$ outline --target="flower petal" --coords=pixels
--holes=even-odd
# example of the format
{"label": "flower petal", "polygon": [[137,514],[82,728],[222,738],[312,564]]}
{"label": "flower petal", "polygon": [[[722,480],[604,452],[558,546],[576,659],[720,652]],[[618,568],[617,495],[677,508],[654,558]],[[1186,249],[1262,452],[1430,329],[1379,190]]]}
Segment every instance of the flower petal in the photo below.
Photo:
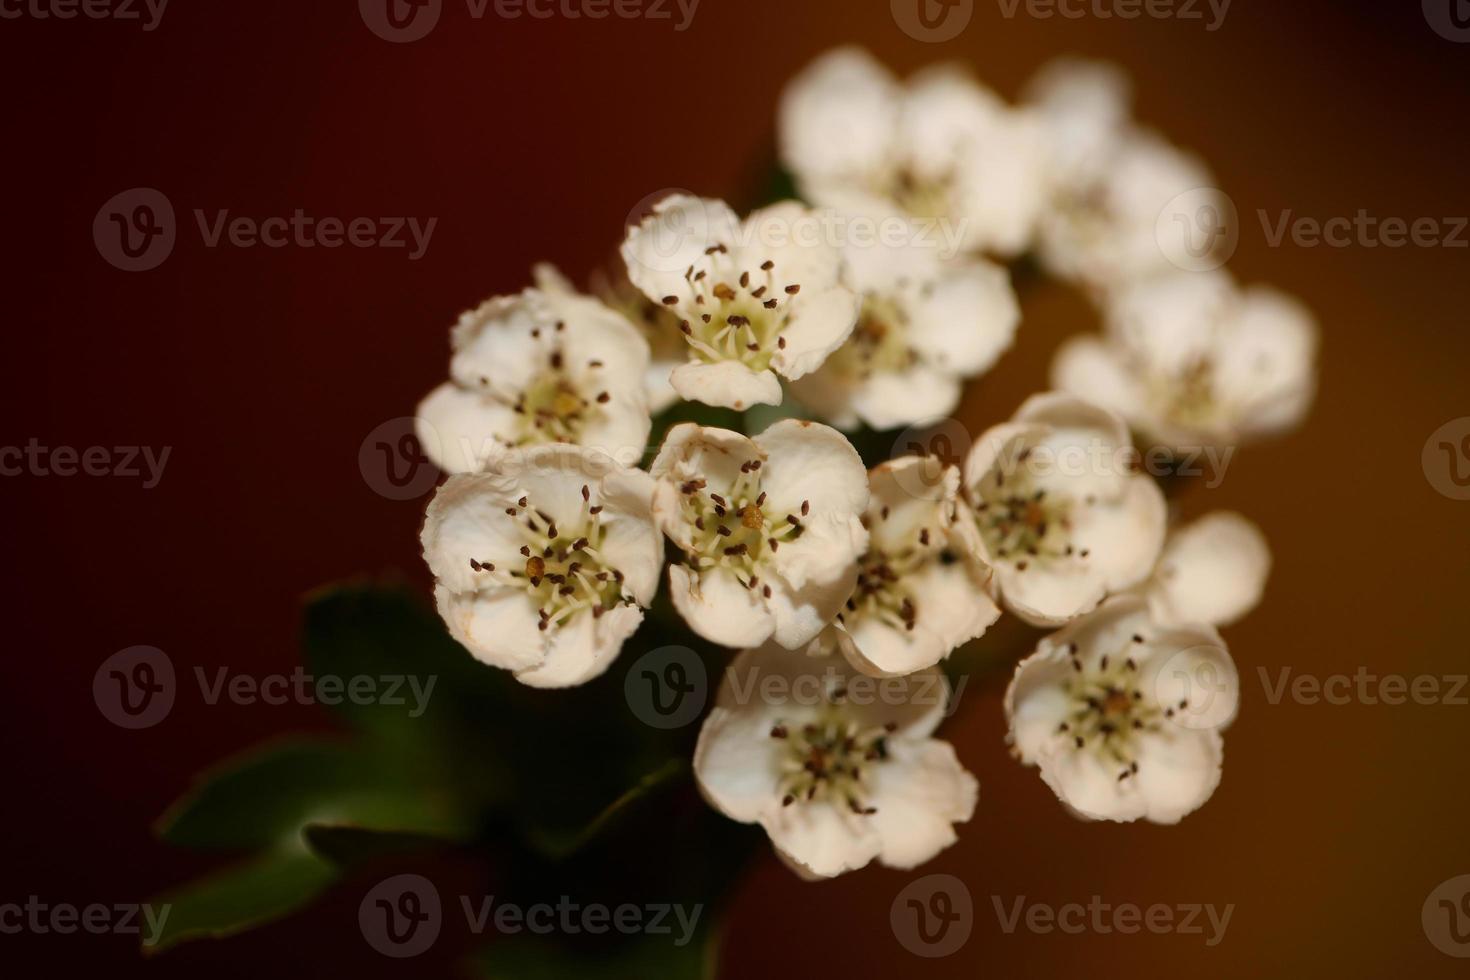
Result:
{"label": "flower petal", "polygon": [[833,287],[808,294],[804,292],[793,301],[787,322],[780,335],[785,344],[772,355],[770,363],[772,369],[790,380],[796,380],[814,371],[849,338],[857,321],[860,305],[858,296],[844,287]]}
{"label": "flower petal", "polygon": [[504,440],[514,432],[515,422],[513,411],[501,403],[478,392],[467,390],[452,382],[447,382],[436,389],[420,403],[416,412],[415,429],[420,446],[437,467],[449,474],[476,472],[489,460],[505,450]]}
{"label": "flower petal", "polygon": [[483,593],[455,593],[442,584],[434,588],[437,607],[452,636],[478,660],[490,666],[515,671],[532,669],[544,662],[547,646],[546,635],[539,631],[539,617],[533,602],[524,591],[506,589]]}
{"label": "flower petal", "polygon": [[1147,592],[1156,617],[1165,621],[1226,626],[1238,621],[1259,603],[1271,565],[1271,554],[1264,535],[1256,525],[1236,513],[1214,512],[1171,534],[1166,543],[1162,557]]}
{"label": "flower petal", "polygon": [[656,204],[651,215],[629,230],[620,250],[626,266],[629,280],[656,304],[670,296],[692,301],[694,291],[684,277],[688,268],[703,259],[706,249],[717,244],[729,246],[738,240],[740,221],[733,211],[722,201],[676,193]]}
{"label": "flower petal", "polygon": [[1155,566],[1164,544],[1167,521],[1167,505],[1159,485],[1149,476],[1138,474],[1128,479],[1123,497],[1117,503],[1075,508],[1073,515],[1072,543],[1077,549],[1089,551],[1088,560],[1102,576],[1108,590],[1112,593],[1132,587],[1147,578]]}
{"label": "flower petal", "polygon": [[950,743],[932,740],[913,741],[898,739],[889,741],[889,760],[868,770],[872,788],[871,803],[878,811],[869,817],[882,842],[879,860],[889,867],[908,869],[925,863],[958,839],[952,824],[970,821],[978,800],[979,787],[976,778],[962,767]]}
{"label": "flower petal", "polygon": [[686,400],[742,411],[753,405],[781,405],[782,391],[779,379],[769,370],[756,372],[741,362],[731,360],[709,364],[691,361],[675,368],[670,378],[670,383],[680,396]]}
{"label": "flower petal", "polygon": [[636,607],[623,605],[615,608],[598,617],[584,611],[551,633],[550,645],[543,664],[517,673],[517,680],[532,687],[548,689],[571,687],[585,683],[603,674],[617,657],[625,641],[635,633],[643,619],[643,611]]}
{"label": "flower petal", "polygon": [[672,602],[691,629],[706,640],[727,647],[737,648],[758,646],[771,637],[775,629],[775,619],[762,600],[758,590],[747,589],[727,570],[715,569],[696,575],[685,565],[671,564],[669,568],[669,585]]}

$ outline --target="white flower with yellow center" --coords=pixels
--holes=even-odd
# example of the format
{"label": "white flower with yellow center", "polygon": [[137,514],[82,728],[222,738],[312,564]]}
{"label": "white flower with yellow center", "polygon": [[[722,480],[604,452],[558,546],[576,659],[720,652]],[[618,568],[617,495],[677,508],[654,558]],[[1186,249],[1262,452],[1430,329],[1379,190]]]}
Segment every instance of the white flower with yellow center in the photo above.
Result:
{"label": "white flower with yellow center", "polygon": [[1112,598],[1099,609],[1040,642],[1037,652],[1019,665],[1006,696],[1010,745],[1021,763],[1037,766],[1044,781],[1071,810],[1084,818],[1125,822],[1141,819],[1163,824],[1175,823],[1204,804],[1219,785],[1223,755],[1222,730],[1233,720],[1238,706],[1239,680],[1226,646],[1211,626],[1158,625],[1141,596]]}
{"label": "white flower with yellow center", "polygon": [[841,660],[794,657],[776,644],[742,653],[727,670],[715,707],[704,722],[693,761],[700,790],[713,807],[736,821],[761,824],[784,861],[805,878],[831,878],[874,861],[896,868],[913,868],[933,858],[957,839],[953,824],[970,820],[978,798],[978,781],[960,765],[952,745],[931,737],[946,711],[948,688],[942,673],[930,669],[900,681],[875,682],[851,672]]}
{"label": "white flower with yellow center", "polygon": [[1216,262],[1216,256],[1229,240],[1231,207],[1202,161],[1132,121],[1128,79],[1115,66],[1100,62],[1064,58],[1044,66],[1027,88],[1026,103],[1044,127],[1051,164],[1048,202],[1039,224],[1038,253],[1047,270],[1060,278],[1081,281],[1102,294],[1122,283],[1178,269],[1195,269]]}
{"label": "white flower with yellow center", "polygon": [[850,597],[857,575],[857,560],[869,542],[860,518],[869,500],[867,476],[859,455],[838,431],[807,421],[784,420],[754,438],[721,429],[682,423],[671,430],[650,470],[656,481],[652,512],[660,528],[684,553],[684,560],[668,568],[672,601],[691,628],[706,640],[733,648],[756,647],[773,637],[786,649],[798,649],[818,636]]}
{"label": "white flower with yellow center", "polygon": [[1219,510],[1170,532],[1156,570],[1139,590],[1149,602],[1154,619],[1160,622],[1208,624],[1217,627],[1229,626],[1244,617],[1261,601],[1272,560],[1266,537],[1256,525],[1239,514]]}
{"label": "white flower with yellow center", "polygon": [[781,378],[795,380],[818,368],[849,336],[856,321],[859,299],[839,281],[840,255],[823,220],[800,205],[787,202],[755,212],[743,223],[723,202],[676,194],[659,203],[641,224],[630,229],[621,249],[629,279],[650,299],[676,314],[687,345],[687,361],[672,372],[669,381],[682,398],[741,411],[755,404],[779,405],[782,400]]}
{"label": "white flower with yellow center", "polygon": [[1051,393],[1031,397],[1010,421],[989,430],[977,442],[965,464],[965,495],[973,519],[967,524],[977,553],[994,571],[1006,606],[1034,625],[1054,626],[1094,609],[1105,596],[1136,586],[1152,572],[1162,547],[1166,528],[1166,506],[1161,490],[1149,476],[1132,471],[1134,455],[1125,424],[1111,412],[1070,395]]}
{"label": "white flower with yellow center", "polygon": [[1123,415],[1144,437],[1183,452],[1205,448],[1235,446],[1286,432],[1300,424],[1315,397],[1318,330],[1311,313],[1290,297],[1264,287],[1239,290],[1225,273],[1180,272],[1126,286],[1111,298],[1106,310],[1107,330],[1104,338],[1078,337],[1058,350],[1052,371],[1056,387],[1096,400]]}
{"label": "white flower with yellow center", "polygon": [[820,206],[866,215],[898,214],[942,221],[967,250],[1014,256],[1030,245],[1047,189],[1044,133],[1029,113],[1011,108],[957,65],[924,70],[904,84],[861,48],[839,48],[820,57],[791,82],[782,98],[779,116],[781,156],[805,198]]}
{"label": "white flower with yellow center", "polygon": [[1021,314],[1007,271],[981,259],[944,262],[938,244],[923,240],[917,227],[899,244],[848,245],[844,250],[844,281],[862,297],[862,309],[852,336],[819,370],[796,383],[792,391],[802,402],[842,429],[853,429],[861,422],[877,430],[892,429],[950,415],[959,403],[964,380],[987,371],[1011,345]]}
{"label": "white flower with yellow center", "polygon": [[838,645],[854,667],[868,675],[884,677],[901,676],[934,666],[962,644],[980,636],[1001,616],[992,594],[992,572],[972,554],[964,534],[956,534],[960,472],[930,459],[907,457],[879,465],[870,473],[871,498],[864,521],[870,532],[868,549],[859,561],[858,583],[838,618]]}
{"label": "white flower with yellow center", "polygon": [[654,485],[646,473],[616,465],[598,452],[575,446],[548,446],[508,452],[493,458],[482,472],[452,476],[439,490],[429,506],[422,538],[425,558],[435,577],[437,607],[454,637],[482,662],[514,672],[518,680],[535,687],[565,687],[584,683],[603,673],[638,626],[656,591],[662,560],[662,541],[649,510]]}
{"label": "white flower with yellow center", "polygon": [[451,380],[433,391],[419,406],[417,417],[420,442],[436,464],[449,473],[471,473],[507,449],[564,442],[593,448],[629,466],[641,461],[651,426],[643,380],[649,361],[648,345],[627,320],[593,299],[575,294],[528,289],[518,295],[496,298],[463,315],[452,334]]}

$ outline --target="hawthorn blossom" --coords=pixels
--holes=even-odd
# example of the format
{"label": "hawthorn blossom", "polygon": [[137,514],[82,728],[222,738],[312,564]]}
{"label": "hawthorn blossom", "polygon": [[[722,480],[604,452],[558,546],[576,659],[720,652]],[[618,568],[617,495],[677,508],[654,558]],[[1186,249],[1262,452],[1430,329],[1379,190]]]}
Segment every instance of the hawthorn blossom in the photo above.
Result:
{"label": "hawthorn blossom", "polygon": [[682,398],[742,411],[754,404],[780,405],[782,400],[781,377],[793,381],[817,369],[851,334],[858,312],[858,298],[839,281],[840,255],[819,218],[797,203],[786,202],[752,213],[743,224],[724,202],[676,194],[660,202],[640,225],[630,229],[621,249],[629,279],[648,298],[675,313],[687,345],[687,361],[673,370],[669,382]]}
{"label": "hawthorn blossom", "polygon": [[1293,298],[1264,287],[1239,290],[1226,273],[1177,273],[1124,287],[1108,302],[1106,336],[1077,338],[1060,348],[1052,365],[1053,382],[1058,388],[1090,397],[1122,414],[1143,436],[1180,451],[1248,443],[1288,431],[1300,424],[1315,397],[1318,330],[1311,313]]}
{"label": "hawthorn blossom", "polygon": [[1223,753],[1222,729],[1232,721],[1238,705],[1239,680],[1226,646],[1211,626],[1160,625],[1150,616],[1147,601],[1138,595],[1112,598],[1100,608],[1040,642],[1037,651],[1018,666],[1006,696],[1010,745],[1021,763],[1038,767],[1043,780],[1072,811],[1083,818],[1124,822],[1140,819],[1173,825],[1208,801],[1220,782]]}
{"label": "hawthorn blossom", "polygon": [[1220,511],[1211,513],[1168,534],[1157,568],[1141,590],[1158,622],[1199,623],[1219,627],[1231,625],[1251,611],[1262,598],[1272,559],[1266,537],[1256,525],[1237,513]]}
{"label": "hawthorn blossom", "polygon": [[1105,63],[1065,59],[1044,66],[1028,88],[1026,103],[1043,125],[1051,162],[1048,202],[1039,221],[1038,254],[1048,271],[1063,279],[1081,281],[1103,294],[1120,284],[1177,269],[1217,267],[1219,251],[1229,240],[1231,207],[1202,161],[1132,121],[1128,80],[1119,70]]}
{"label": "hawthorn blossom", "polygon": [[869,536],[860,519],[869,499],[866,471],[858,454],[838,431],[806,421],[782,420],[754,438],[726,430],[685,423],[672,428],[650,470],[656,482],[651,512],[660,528],[684,553],[684,561],[669,565],[672,602],[695,633],[712,642],[733,648],[756,647],[773,638],[791,650],[813,641],[832,620],[852,593],[857,577],[857,560],[867,547]]}
{"label": "hawthorn blossom", "polygon": [[[651,358],[644,379],[649,410],[652,415],[659,415],[679,401],[679,396],[670,383],[670,374],[686,360],[687,348],[678,317],[671,309],[644,296],[628,279],[622,261],[620,259],[605,270],[595,271],[590,282],[591,292],[606,305],[623,316],[638,329],[649,346]],[[575,288],[556,268],[548,264],[540,264],[534,270],[537,287],[547,293],[575,294]]]}
{"label": "hawthorn blossom", "polygon": [[965,536],[954,534],[958,513],[959,471],[953,467],[941,467],[932,459],[907,457],[882,464],[870,472],[871,498],[864,521],[870,532],[868,551],[860,558],[857,585],[838,618],[839,647],[856,669],[871,676],[901,676],[936,665],[962,644],[982,635],[1001,615],[992,593],[992,572],[970,552]]}
{"label": "hawthorn blossom", "polygon": [[856,428],[859,422],[879,430],[898,428],[951,414],[959,403],[964,379],[986,372],[1011,345],[1021,314],[1006,270],[979,258],[945,263],[937,246],[925,240],[915,224],[899,244],[849,245],[844,251],[844,280],[862,299],[861,313],[851,338],[817,371],[793,385],[793,393],[805,404],[842,429]]}
{"label": "hawthorn blossom", "polygon": [[595,451],[567,444],[507,452],[492,459],[482,472],[451,476],[430,502],[422,537],[425,558],[435,577],[437,606],[452,635],[483,663],[514,672],[519,681],[535,687],[567,687],[587,682],[604,672],[640,623],[655,594],[662,560],[662,541],[649,510],[654,483],[646,473],[618,465]]}
{"label": "hawthorn blossom", "polygon": [[1005,256],[1016,256],[1030,244],[1046,193],[1044,136],[1039,123],[1027,112],[1011,108],[957,65],[928,68],[903,84],[865,50],[846,46],[821,56],[791,82],[783,96],[779,114],[780,153],[804,197],[819,205],[862,215],[903,215],[939,221],[971,251],[986,250]]}
{"label": "hawthorn blossom", "polygon": [[1111,412],[1069,394],[1051,393],[1031,397],[1011,420],[986,432],[970,452],[964,475],[966,496],[973,519],[969,531],[981,560],[993,569],[1006,606],[1034,625],[1055,626],[1095,608],[1107,594],[1127,590],[1145,579],[1155,566],[1165,536],[1166,508],[1161,490],[1149,476],[1131,471],[1133,452],[1125,423]]}
{"label": "hawthorn blossom", "polygon": [[941,672],[932,669],[879,686],[846,668],[840,660],[823,661],[793,656],[776,644],[741,653],[727,671],[715,706],[703,724],[693,763],[699,787],[710,805],[734,820],[762,825],[781,858],[805,878],[830,878],[876,861],[905,870],[926,862],[957,840],[953,824],[970,820],[978,798],[978,782],[960,763],[952,746],[931,736],[947,710],[948,686]]}
{"label": "hawthorn blossom", "polygon": [[451,380],[432,391],[416,412],[420,444],[440,468],[450,473],[471,473],[507,449],[558,442],[591,447],[625,463],[637,463],[646,447],[651,421],[642,382],[649,360],[648,345],[628,321],[592,298],[568,292],[528,289],[517,295],[495,298],[461,317],[452,334]]}

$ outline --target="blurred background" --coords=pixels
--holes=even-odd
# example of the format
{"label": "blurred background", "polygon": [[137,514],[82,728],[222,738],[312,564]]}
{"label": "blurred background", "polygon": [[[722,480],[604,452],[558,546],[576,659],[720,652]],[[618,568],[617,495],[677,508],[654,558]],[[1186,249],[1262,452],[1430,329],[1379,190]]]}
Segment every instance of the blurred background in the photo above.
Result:
{"label": "blurred background", "polygon": [[[930,43],[903,31],[903,3],[703,0],[661,19],[473,18],[462,0],[448,0],[437,28],[414,44],[380,40],[352,2],[172,3],[158,21],[38,17],[63,5],[0,2],[7,350],[0,446],[169,448],[161,479],[26,474],[1,478],[8,584],[0,902],[137,903],[219,863],[157,843],[149,827],[203,767],[281,732],[332,729],[322,709],[205,702],[188,683],[165,721],[138,732],[115,727],[92,700],[93,674],[115,652],[140,644],[164,649],[180,672],[289,673],[298,665],[301,600],[317,585],[362,574],[394,576],[426,593],[416,540],[428,486],[399,493],[359,453],[445,376],[452,319],[488,295],[521,289],[534,261],[553,260],[578,280],[607,255],[639,201],[668,187],[752,203],[770,180],[776,100],[786,80],[825,48],[855,41],[904,74],[932,61],[959,58],[1009,98],[1044,60],[1068,52],[1118,60],[1136,80],[1136,116],[1205,158],[1243,216],[1234,273],[1301,295],[1322,321],[1321,395],[1307,427],[1288,440],[1238,453],[1221,488],[1196,487],[1178,501],[1182,516],[1238,509],[1265,528],[1277,560],[1264,604],[1227,635],[1243,676],[1244,712],[1228,733],[1224,782],[1212,802],[1176,828],[1079,824],[1004,748],[1003,674],[977,681],[946,733],[982,784],[980,808],[956,845],[916,875],[873,868],[823,885],[802,884],[764,849],[736,893],[720,951],[722,976],[875,976],[919,969],[932,976],[1299,976],[1463,975],[1466,965],[1429,942],[1420,912],[1440,883],[1469,873],[1470,704],[1460,704],[1306,703],[1268,697],[1279,676],[1470,674],[1470,503],[1443,495],[1450,459],[1422,452],[1437,428],[1469,414],[1470,231],[1453,247],[1273,246],[1259,216],[1436,218],[1447,236],[1470,210],[1464,108],[1470,85],[1465,3],[1235,0],[1221,20],[1201,1],[1183,18],[1064,16],[1005,15],[1010,3],[975,0],[957,37]],[[104,968],[110,976],[241,977],[331,969],[363,976],[452,975],[466,937],[452,933],[418,960],[388,960],[362,942],[356,910],[373,877],[347,879],[301,915],[230,940],[190,944],[145,961],[127,935],[0,935],[6,969]],[[968,392],[961,418],[977,433],[1045,386],[1050,355],[1064,338],[1097,327],[1090,305],[1063,285],[1028,286],[1018,346]],[[299,208],[314,216],[437,218],[427,250],[206,247],[191,214],[288,215]],[[1204,934],[1007,933],[997,908],[1088,902],[1234,906],[1223,942]],[[110,197],[137,186],[161,190],[181,217],[174,252],[151,272],[120,272],[93,246],[92,221]],[[953,956],[919,960],[894,936],[889,907],[911,880],[932,872],[958,876],[974,900],[973,933]],[[680,861],[681,840],[671,834],[665,852],[628,855],[628,861]]]}

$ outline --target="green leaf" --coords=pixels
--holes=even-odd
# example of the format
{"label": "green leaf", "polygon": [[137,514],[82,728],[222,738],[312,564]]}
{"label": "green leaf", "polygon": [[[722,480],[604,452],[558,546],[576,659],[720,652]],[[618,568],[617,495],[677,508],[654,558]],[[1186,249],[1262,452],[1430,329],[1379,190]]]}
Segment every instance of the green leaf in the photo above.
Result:
{"label": "green leaf", "polygon": [[280,918],[308,904],[336,878],[337,872],[329,863],[300,847],[268,853],[253,861],[192,884],[149,903],[168,913],[157,936],[144,935],[144,952],[152,955],[188,940],[203,938],[222,938]]}
{"label": "green leaf", "polygon": [[257,749],[202,775],[191,790],[159,820],[156,830],[163,841],[187,847],[252,849],[298,845],[305,826],[315,823],[423,833],[454,838],[463,835],[465,828],[444,797],[352,747],[328,741],[303,740],[276,744]]}

